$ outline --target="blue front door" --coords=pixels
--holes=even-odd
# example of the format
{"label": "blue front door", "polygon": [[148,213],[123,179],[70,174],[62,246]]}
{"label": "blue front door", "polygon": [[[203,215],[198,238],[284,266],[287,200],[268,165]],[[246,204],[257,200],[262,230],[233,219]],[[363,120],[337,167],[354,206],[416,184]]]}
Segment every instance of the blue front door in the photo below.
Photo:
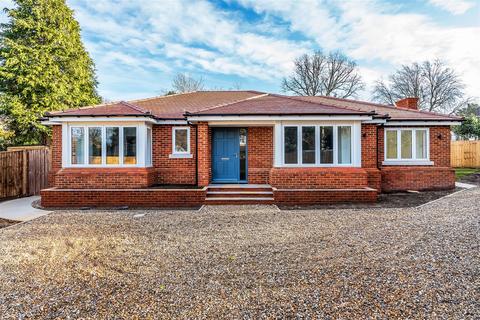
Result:
{"label": "blue front door", "polygon": [[240,142],[239,135],[239,128],[213,128],[212,169],[212,178],[213,182],[238,182],[240,178],[239,161]]}

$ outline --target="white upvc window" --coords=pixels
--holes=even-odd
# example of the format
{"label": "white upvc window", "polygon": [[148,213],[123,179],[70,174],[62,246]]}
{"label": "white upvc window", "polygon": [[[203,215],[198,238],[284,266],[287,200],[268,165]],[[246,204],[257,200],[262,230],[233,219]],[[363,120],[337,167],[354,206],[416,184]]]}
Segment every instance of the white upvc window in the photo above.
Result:
{"label": "white upvc window", "polygon": [[172,153],[169,158],[192,158],[190,147],[190,127],[172,127]]}
{"label": "white upvc window", "polygon": [[384,145],[384,165],[433,165],[429,158],[429,145],[430,140],[428,128],[385,128]]}
{"label": "white upvc window", "polygon": [[151,128],[145,125],[129,124],[122,125],[93,123],[85,124],[72,124],[64,124],[64,136],[66,139],[63,160],[64,167],[122,167],[151,165]]}
{"label": "white upvc window", "polygon": [[287,167],[318,167],[341,166],[360,166],[360,156],[358,151],[360,150],[360,138],[358,135],[358,130],[355,130],[356,126],[352,124],[340,124],[326,123],[324,124],[286,124],[282,126],[281,143],[281,165]]}

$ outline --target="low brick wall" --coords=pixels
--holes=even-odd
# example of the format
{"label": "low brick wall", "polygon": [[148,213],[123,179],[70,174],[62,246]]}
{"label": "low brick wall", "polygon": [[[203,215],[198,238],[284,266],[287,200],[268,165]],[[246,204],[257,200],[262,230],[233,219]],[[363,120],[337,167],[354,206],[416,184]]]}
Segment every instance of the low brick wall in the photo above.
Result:
{"label": "low brick wall", "polygon": [[93,207],[117,207],[121,206],[136,207],[160,207],[167,208],[198,207],[204,204],[206,193],[205,188],[199,189],[87,189],[64,189],[50,188],[41,191],[41,203],[44,208]]}
{"label": "low brick wall", "polygon": [[105,189],[122,189],[126,188],[131,189],[148,187],[154,184],[155,180],[155,172],[153,168],[66,168],[59,171],[55,174],[55,187],[62,189],[96,189],[100,188]]}
{"label": "low brick wall", "polygon": [[277,205],[291,206],[300,205],[332,204],[339,203],[372,203],[377,201],[377,197],[378,195],[377,190],[370,188],[363,188],[361,189],[285,189],[274,189],[274,198]]}
{"label": "low brick wall", "polygon": [[368,186],[368,176],[366,170],[362,168],[343,168],[333,167],[317,168],[312,167],[308,168],[272,168],[270,172],[270,185],[279,189],[350,189],[363,188]]}
{"label": "low brick wall", "polygon": [[434,190],[453,189],[455,186],[455,174],[454,169],[447,167],[423,167],[411,166],[405,167],[394,166],[390,167],[384,167],[381,169],[382,181],[382,192],[389,192],[407,190]]}

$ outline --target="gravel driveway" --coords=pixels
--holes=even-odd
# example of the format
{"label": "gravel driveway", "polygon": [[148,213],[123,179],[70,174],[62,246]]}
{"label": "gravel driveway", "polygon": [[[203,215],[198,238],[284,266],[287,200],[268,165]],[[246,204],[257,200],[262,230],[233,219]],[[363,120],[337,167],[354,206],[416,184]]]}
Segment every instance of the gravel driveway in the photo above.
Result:
{"label": "gravel driveway", "polygon": [[30,222],[0,230],[0,316],[6,318],[238,318],[306,317],[346,318],[480,318],[480,187],[458,193],[418,209],[360,209],[279,211],[274,207],[212,207],[201,211],[59,211]]}

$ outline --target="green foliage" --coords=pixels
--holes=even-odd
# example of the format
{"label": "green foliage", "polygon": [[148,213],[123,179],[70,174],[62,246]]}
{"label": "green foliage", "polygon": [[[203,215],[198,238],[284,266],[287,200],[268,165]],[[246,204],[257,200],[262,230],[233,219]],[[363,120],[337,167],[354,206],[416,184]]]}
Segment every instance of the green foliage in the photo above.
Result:
{"label": "green foliage", "polygon": [[474,103],[470,103],[465,107],[458,111],[458,115],[465,117],[465,121],[459,126],[454,127],[453,130],[460,138],[465,140],[472,139],[480,140],[480,105]]}
{"label": "green foliage", "polygon": [[7,130],[15,132],[10,144],[32,144],[45,143],[49,130],[39,123],[39,119],[47,112],[100,103],[100,98],[96,90],[97,84],[94,65],[81,41],[79,23],[73,18],[73,11],[65,4],[65,0],[14,0],[16,6],[12,9],[4,9],[10,21],[0,25],[0,116],[4,119]]}
{"label": "green foliage", "polygon": [[466,140],[469,139],[473,139],[471,138],[478,140],[480,139],[480,118],[474,115],[471,115],[466,117],[464,123],[463,121],[461,125],[454,127],[453,131],[461,138]]}

